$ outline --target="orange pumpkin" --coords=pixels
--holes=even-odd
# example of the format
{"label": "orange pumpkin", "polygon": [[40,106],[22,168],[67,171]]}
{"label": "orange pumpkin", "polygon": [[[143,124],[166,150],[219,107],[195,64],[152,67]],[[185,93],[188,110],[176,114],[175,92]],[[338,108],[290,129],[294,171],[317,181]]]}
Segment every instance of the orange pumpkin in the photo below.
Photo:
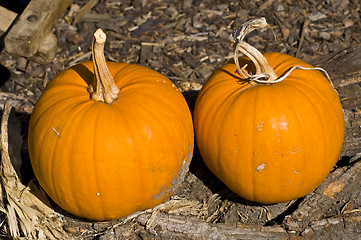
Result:
{"label": "orange pumpkin", "polygon": [[[341,105],[336,91],[322,73],[316,70],[309,70],[312,66],[294,57],[276,52],[262,54],[269,66],[263,66],[263,76],[276,76],[273,83],[252,81],[237,74],[237,66],[233,63],[229,63],[216,70],[207,81],[198,96],[195,107],[194,116],[194,125],[197,145],[205,163],[212,172],[234,192],[245,199],[265,204],[284,202],[304,196],[314,190],[327,176],[337,161],[342,147],[344,131],[344,120]],[[240,65],[246,66],[242,75],[249,76],[260,73],[251,59],[256,59],[260,56],[250,53],[249,57],[242,57],[238,59]],[[277,76],[282,76],[286,73],[290,74],[281,81],[277,81]],[[249,45],[242,43],[244,53]],[[294,71],[289,72],[294,66],[298,66]]]}
{"label": "orange pumpkin", "polygon": [[172,82],[162,75],[145,67],[124,63],[105,62],[103,50],[106,35],[99,29],[94,35],[96,39],[93,44],[93,62],[85,62],[62,72],[50,82],[36,104],[30,120],[28,143],[30,158],[34,172],[40,184],[49,196],[62,208],[75,215],[94,220],[107,220],[120,218],[137,211],[153,207],[165,201],[182,182],[188,169],[193,151],[193,128],[191,114],[183,95]]}

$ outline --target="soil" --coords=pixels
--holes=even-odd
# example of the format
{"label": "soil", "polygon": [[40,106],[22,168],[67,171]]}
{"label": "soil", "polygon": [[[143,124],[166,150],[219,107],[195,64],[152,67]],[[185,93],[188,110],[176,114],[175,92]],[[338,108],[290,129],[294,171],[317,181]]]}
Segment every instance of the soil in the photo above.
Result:
{"label": "soil", "polygon": [[[246,20],[257,17],[265,17],[270,25],[269,29],[253,32],[247,36],[246,41],[261,51],[275,51],[290,54],[314,65],[324,65],[336,78],[340,77],[332,64],[327,66],[327,61],[351,48],[359,51],[361,36],[361,4],[359,0],[296,1],[260,0],[242,1],[186,0],[181,1],[137,0],[131,1],[99,0],[97,4],[83,15],[79,16],[80,9],[89,1],[75,0],[65,14],[55,25],[54,32],[58,40],[58,48],[56,58],[50,64],[40,64],[20,56],[11,55],[4,50],[0,51],[0,107],[9,99],[21,121],[21,137],[26,142],[28,121],[34,105],[49,81],[64,69],[91,58],[90,52],[92,35],[97,28],[102,28],[107,35],[105,52],[107,60],[140,64],[162,73],[176,84],[182,91],[192,111],[198,92],[213,70],[232,59],[234,50],[229,41],[229,35]],[[249,202],[235,195],[206,168],[196,148],[189,172],[183,184],[168,202],[167,206],[152,212],[146,212],[130,220],[124,219],[108,222],[89,222],[66,214],[56,207],[64,222],[64,228],[73,238],[90,239],[241,239],[247,238],[254,239],[314,238],[351,239],[361,238],[360,225],[361,189],[359,185],[360,175],[355,169],[359,165],[360,144],[345,147],[336,167],[325,182],[324,187],[343,181],[347,183],[343,191],[335,197],[319,198],[321,189],[304,198],[281,204],[263,205]],[[26,143],[22,145],[22,178],[25,183],[33,178],[27,154]],[[314,199],[319,199],[322,206],[309,218],[297,218],[295,214],[304,211],[306,205],[312,206]],[[360,124],[360,107],[355,103],[346,103],[355,105],[344,114],[350,113],[350,122]],[[341,88],[340,99],[346,99],[361,86],[359,78],[355,89]],[[351,144],[361,137],[360,128],[350,127]],[[183,230],[165,226],[177,226],[176,220],[183,223]],[[249,231],[240,233],[229,226]],[[7,230],[3,228],[3,234],[7,237]],[[361,71],[360,67],[352,72]],[[303,224],[295,220],[302,219]]]}

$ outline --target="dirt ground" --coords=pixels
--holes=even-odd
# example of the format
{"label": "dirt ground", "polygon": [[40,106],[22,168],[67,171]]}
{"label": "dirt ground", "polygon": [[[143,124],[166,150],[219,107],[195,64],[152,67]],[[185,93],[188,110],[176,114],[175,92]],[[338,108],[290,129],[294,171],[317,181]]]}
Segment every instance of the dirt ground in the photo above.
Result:
{"label": "dirt ground", "polygon": [[[246,20],[257,17],[265,17],[270,26],[269,30],[255,31],[248,35],[247,42],[262,51],[275,51],[289,54],[300,58],[314,65],[325,62],[324,59],[355,46],[360,46],[361,36],[361,2],[357,0],[303,0],[299,1],[291,0],[282,1],[276,0],[226,1],[222,0],[185,0],[181,1],[139,0],[129,1],[101,0],[83,16],[78,15],[81,9],[88,1],[82,0],[74,0],[70,7],[56,25],[54,31],[58,41],[58,48],[56,58],[50,64],[40,64],[22,57],[11,55],[4,50],[0,51],[0,74],[1,78],[0,106],[3,106],[6,100],[10,100],[21,120],[21,136],[26,141],[27,131],[27,124],[34,105],[48,82],[64,69],[91,58],[90,52],[92,35],[97,28],[102,28],[107,35],[105,52],[107,60],[140,64],[160,72],[174,82],[183,92],[192,110],[200,88],[214,70],[233,58],[233,47],[228,40],[230,34]],[[345,226],[345,211],[360,210],[361,204],[361,189],[357,183],[349,187],[348,194],[329,200],[318,216],[294,227],[288,222],[290,216],[303,206],[304,198],[285,203],[266,206],[248,202],[235,195],[206,168],[196,150],[189,171],[182,187],[178,189],[167,205],[155,215],[151,212],[147,212],[129,221],[125,219],[101,223],[84,221],[68,215],[62,216],[65,231],[74,238],[81,239],[243,239],[327,238],[336,239],[356,239],[361,236],[360,227],[361,215],[353,216],[356,220]],[[328,181],[332,182],[342,178],[342,174],[360,162],[356,151],[351,153],[345,151]],[[29,165],[26,146],[22,150],[23,163],[22,178],[25,183],[33,178]],[[248,233],[233,235],[230,226],[246,229]],[[163,226],[176,226],[176,220],[182,222],[184,230],[170,229],[166,230]],[[2,235],[8,237],[6,227],[2,227]],[[360,180],[360,176],[355,173],[353,181]],[[154,223],[148,221],[152,215],[156,219]],[[64,212],[54,206],[61,216]],[[340,226],[336,223],[341,215]],[[186,232],[188,224],[190,234]],[[328,231],[319,226],[328,227]],[[335,224],[330,225],[330,218]],[[317,191],[308,198],[316,195]]]}

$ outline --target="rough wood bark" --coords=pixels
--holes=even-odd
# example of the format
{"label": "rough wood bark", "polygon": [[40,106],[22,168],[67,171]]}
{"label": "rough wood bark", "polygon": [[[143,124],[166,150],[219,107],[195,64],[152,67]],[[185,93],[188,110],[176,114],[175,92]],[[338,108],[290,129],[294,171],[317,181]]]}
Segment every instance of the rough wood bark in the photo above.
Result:
{"label": "rough wood bark", "polygon": [[346,128],[343,148],[341,156],[351,156],[361,152],[361,45],[357,46],[354,46],[344,50],[326,59],[322,64],[320,65],[328,71],[337,90],[344,110]]}
{"label": "rough wood bark", "polygon": [[[177,235],[191,239],[228,239],[232,238],[239,239],[274,239],[287,238],[288,236],[287,232],[283,229],[279,227],[246,226],[238,224],[231,225],[229,224],[214,224],[208,223],[204,220],[201,220],[195,217],[173,216],[160,213],[155,218],[153,224],[147,227],[150,231],[165,239],[171,239],[173,235]],[[151,216],[150,214],[140,216],[135,220],[142,225],[146,226]]]}
{"label": "rough wood bark", "polygon": [[[160,239],[196,239],[201,240],[205,239],[210,240],[243,239],[253,239],[257,240],[270,239],[288,239],[290,236],[283,228],[279,227],[246,226],[239,224],[216,224],[208,223],[204,220],[191,216],[170,215],[163,213],[158,213],[154,214],[148,213],[139,216],[134,220],[136,224],[143,226],[150,234],[144,238],[153,238],[150,236],[156,236]],[[124,227],[120,226],[117,229],[104,235],[99,239],[103,240],[112,239],[111,237],[115,234],[119,236],[130,237],[132,236],[119,235],[127,231]],[[151,219],[152,223],[150,225],[149,223]],[[146,235],[143,231],[143,236]]]}
{"label": "rough wood bark", "polygon": [[355,163],[350,166],[339,168],[332,172],[321,185],[313,192],[307,195],[301,202],[296,210],[290,215],[285,217],[284,227],[291,231],[301,232],[306,228],[311,221],[319,220],[333,203],[340,200],[341,198],[350,193],[355,189],[355,185],[358,185],[361,181],[361,156],[358,156]]}
{"label": "rough wood bark", "polygon": [[[312,222],[310,224],[301,234],[305,239],[360,239],[361,233],[361,211],[351,211],[346,213],[339,215],[323,219],[318,221]],[[334,231],[330,231],[331,228]]]}

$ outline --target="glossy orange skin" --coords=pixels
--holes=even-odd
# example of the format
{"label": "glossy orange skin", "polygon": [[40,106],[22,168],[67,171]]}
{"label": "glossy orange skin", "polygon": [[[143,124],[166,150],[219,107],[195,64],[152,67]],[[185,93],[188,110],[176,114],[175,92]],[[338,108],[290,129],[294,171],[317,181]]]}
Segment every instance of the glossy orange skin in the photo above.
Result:
{"label": "glossy orange skin", "polygon": [[[279,83],[264,85],[260,84],[250,85],[236,73],[236,67],[232,62],[219,68],[212,74],[199,93],[196,103],[194,114],[194,125],[197,145],[204,161],[211,171],[234,192],[245,199],[265,204],[270,204],[284,202],[304,196],[314,190],[327,176],[337,161],[342,147],[344,131],[344,121],[342,109],[337,93],[322,73],[316,70],[294,70],[286,79]],[[265,53],[264,55],[270,65],[279,77],[295,65],[306,67],[313,67],[308,64],[294,57],[279,53]],[[246,63],[253,65],[247,58],[242,58],[240,66]],[[253,72],[252,68],[248,66],[247,70]]]}
{"label": "glossy orange skin", "polygon": [[29,152],[32,166],[39,183],[51,198],[62,208],[75,215],[93,220],[109,220],[124,217],[136,211],[153,207],[165,201],[175,190],[183,180],[192,157],[194,138],[191,114],[182,93],[164,76],[150,69],[132,64],[107,62],[109,69],[120,91],[118,98],[113,104],[92,101],[86,87],[94,80],[92,62],[85,62],[62,72],[50,82],[36,104],[30,119],[29,136]]}

